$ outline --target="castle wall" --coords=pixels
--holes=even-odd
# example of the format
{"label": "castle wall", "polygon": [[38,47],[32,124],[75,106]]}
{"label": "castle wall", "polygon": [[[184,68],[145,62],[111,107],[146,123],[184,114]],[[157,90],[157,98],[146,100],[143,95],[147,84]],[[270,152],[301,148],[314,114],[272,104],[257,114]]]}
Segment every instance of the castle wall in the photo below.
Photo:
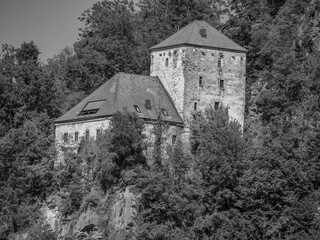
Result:
{"label": "castle wall", "polygon": [[[245,64],[246,58],[245,54],[231,52],[187,47],[184,59],[185,98],[184,101],[184,115],[187,120],[191,118],[193,113],[198,110],[202,111],[210,105],[215,108],[216,104],[222,105],[224,107],[229,107],[229,115],[231,118],[237,120],[243,127],[244,121],[245,95]],[[221,67],[218,66],[219,57],[221,60]],[[221,79],[223,82],[223,88],[220,84]],[[202,81],[202,85],[200,85],[200,81]]]}
{"label": "castle wall", "polygon": [[[110,119],[96,119],[94,120],[89,120],[81,122],[76,122],[57,124],[56,125],[55,133],[56,147],[58,155],[58,159],[56,164],[63,163],[63,156],[65,151],[69,151],[76,152],[82,139],[85,140],[86,138],[86,131],[89,131],[89,138],[95,140],[97,137],[97,130],[103,131],[109,128],[110,124]],[[166,124],[165,124],[163,129],[162,136],[162,152],[163,156],[167,156],[166,150],[168,146],[174,145],[173,138],[175,138],[176,142],[179,138],[182,127]],[[145,141],[147,145],[145,155],[151,164],[153,160],[155,137],[156,139],[154,124],[150,123],[145,123],[145,127],[143,133],[146,137]],[[75,136],[76,131],[78,134],[78,141],[76,141]],[[65,134],[69,135],[68,136],[68,140],[65,139]]]}
{"label": "castle wall", "polygon": [[[164,160],[168,159],[168,152],[167,154],[168,147],[173,146],[181,139],[183,131],[182,127],[172,125],[164,124],[161,139],[161,153]],[[150,123],[146,123],[145,126],[144,133],[146,137],[146,142],[147,146],[146,148],[145,155],[148,160],[149,165],[152,165],[154,160],[154,153],[155,149],[154,148],[156,140],[155,125]]]}
{"label": "castle wall", "polygon": [[[82,122],[78,122],[64,123],[56,124],[55,129],[55,143],[58,155],[57,159],[59,164],[63,162],[63,156],[65,149],[76,152],[82,139],[85,140],[86,138],[86,132],[89,131],[89,139],[96,139],[97,135],[97,130],[103,130],[107,129],[110,125],[110,119],[105,118],[103,119],[87,120]],[[76,140],[76,132],[78,132],[78,140]],[[65,134],[67,134],[67,139],[65,139]]]}
{"label": "castle wall", "polygon": [[158,76],[165,88],[169,93],[174,102],[180,116],[183,116],[183,109],[184,105],[183,101],[184,87],[185,83],[184,82],[183,70],[184,48],[172,48],[174,49],[152,52],[151,55],[151,63],[150,76]]}
{"label": "castle wall", "polygon": [[[229,107],[229,116],[239,122],[243,127],[244,121],[245,93],[245,72],[246,54],[237,52],[207,49],[196,47],[182,47],[165,50],[155,51],[151,53],[151,76],[158,76],[174,101],[179,113],[187,123],[195,111],[203,110],[210,105],[214,108],[217,103],[225,107]],[[219,84],[223,80],[223,87]]]}

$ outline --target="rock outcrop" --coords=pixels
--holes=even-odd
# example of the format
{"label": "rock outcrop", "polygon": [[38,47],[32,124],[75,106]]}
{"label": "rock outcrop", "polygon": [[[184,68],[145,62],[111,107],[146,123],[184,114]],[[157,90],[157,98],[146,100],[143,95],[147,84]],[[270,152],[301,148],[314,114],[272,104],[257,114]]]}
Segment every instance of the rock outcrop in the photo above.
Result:
{"label": "rock outcrop", "polygon": [[62,202],[61,197],[56,195],[49,197],[42,211],[47,222],[57,235],[57,239],[61,240],[68,239],[75,239],[79,240],[92,239],[123,239],[125,237],[130,239],[134,239],[135,226],[136,226],[135,220],[138,210],[138,196],[132,192],[130,187],[127,187],[123,190],[118,190],[113,194],[107,194],[98,199],[99,204],[90,204],[90,202],[78,212],[69,216],[62,216],[60,209]]}

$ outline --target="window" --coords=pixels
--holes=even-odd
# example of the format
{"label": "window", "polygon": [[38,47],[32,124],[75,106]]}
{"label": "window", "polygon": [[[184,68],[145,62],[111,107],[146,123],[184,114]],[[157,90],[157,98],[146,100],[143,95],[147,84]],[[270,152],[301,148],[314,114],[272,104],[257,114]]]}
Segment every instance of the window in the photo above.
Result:
{"label": "window", "polygon": [[161,110],[163,115],[166,116],[168,116],[169,115],[167,111],[165,110],[167,109],[162,108]]}
{"label": "window", "polygon": [[134,107],[136,111],[136,112],[141,113],[141,112],[140,108],[136,105],[134,105]]}
{"label": "window", "polygon": [[168,63],[169,59],[167,57],[165,61],[165,66],[168,67]]}
{"label": "window", "polygon": [[86,130],[85,135],[85,140],[88,141],[90,137],[90,133],[89,130]]}
{"label": "window", "polygon": [[221,68],[222,66],[223,53],[219,53],[218,63],[218,67]]}
{"label": "window", "polygon": [[240,64],[243,64],[244,62],[244,58],[242,56],[240,59]]}
{"label": "window", "polygon": [[151,103],[150,99],[146,99],[145,102],[145,108],[147,109],[151,109]]}
{"label": "window", "polygon": [[194,111],[197,111],[198,109],[198,103],[196,102],[194,102]]}
{"label": "window", "polygon": [[99,138],[101,135],[101,131],[102,130],[98,129],[96,131],[96,138]]}
{"label": "window", "polygon": [[199,87],[202,88],[203,86],[203,77],[201,75],[199,78]]}
{"label": "window", "polygon": [[77,132],[75,132],[75,139],[74,137],[75,142],[78,142],[79,140],[79,133]]}
{"label": "window", "polygon": [[68,133],[64,133],[63,136],[63,141],[65,144],[68,143]]}
{"label": "window", "polygon": [[105,102],[107,100],[100,100],[98,101],[91,101],[87,103],[80,113],[79,116],[88,115],[94,114],[97,113],[102,106]]}
{"label": "window", "polygon": [[218,68],[221,68],[222,64],[221,63],[222,59],[220,58],[218,58]]}
{"label": "window", "polygon": [[224,90],[224,80],[220,79],[219,82],[219,88],[222,90]]}
{"label": "window", "polygon": [[178,135],[172,135],[172,145],[175,144],[177,136]]}
{"label": "window", "polygon": [[201,28],[199,32],[201,36],[201,37],[206,38],[207,37],[207,33],[205,28]]}
{"label": "window", "polygon": [[217,110],[219,109],[220,103],[219,102],[215,102],[214,109]]}

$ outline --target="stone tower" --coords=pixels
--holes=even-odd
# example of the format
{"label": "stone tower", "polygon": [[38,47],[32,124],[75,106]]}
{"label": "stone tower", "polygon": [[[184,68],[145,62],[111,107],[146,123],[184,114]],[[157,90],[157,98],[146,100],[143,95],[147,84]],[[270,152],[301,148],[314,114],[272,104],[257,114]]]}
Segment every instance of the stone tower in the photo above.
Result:
{"label": "stone tower", "polygon": [[194,21],[159,44],[151,48],[151,67],[150,72],[151,76],[158,76],[164,86],[172,98],[179,113],[187,125],[190,118],[195,111],[203,110],[210,105],[216,109],[222,106],[229,107],[229,114],[231,118],[237,120],[243,127],[244,123],[245,91],[245,76],[246,54],[247,50],[235,43],[204,21]]}

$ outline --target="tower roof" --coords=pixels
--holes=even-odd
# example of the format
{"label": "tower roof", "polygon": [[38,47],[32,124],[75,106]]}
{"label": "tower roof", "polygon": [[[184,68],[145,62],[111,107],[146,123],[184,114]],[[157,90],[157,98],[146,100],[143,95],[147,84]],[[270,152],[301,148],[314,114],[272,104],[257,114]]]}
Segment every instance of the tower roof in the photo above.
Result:
{"label": "tower roof", "polygon": [[247,50],[231,40],[213,27],[205,21],[199,21],[197,20],[192,22],[183,28],[160,43],[150,48],[153,51],[162,49],[166,49],[174,47],[183,46],[194,46],[208,48],[227,50],[231,50],[239,52],[247,52]]}
{"label": "tower roof", "polygon": [[176,109],[171,98],[162,85],[158,77],[145,76],[133,74],[118,73],[88,96],[82,101],[62,116],[55,120],[55,123],[60,123],[81,121],[85,120],[102,118],[112,116],[113,114],[126,108],[129,112],[137,112],[139,117],[148,120],[157,120],[160,113],[164,121],[176,124],[182,124],[183,122]]}

